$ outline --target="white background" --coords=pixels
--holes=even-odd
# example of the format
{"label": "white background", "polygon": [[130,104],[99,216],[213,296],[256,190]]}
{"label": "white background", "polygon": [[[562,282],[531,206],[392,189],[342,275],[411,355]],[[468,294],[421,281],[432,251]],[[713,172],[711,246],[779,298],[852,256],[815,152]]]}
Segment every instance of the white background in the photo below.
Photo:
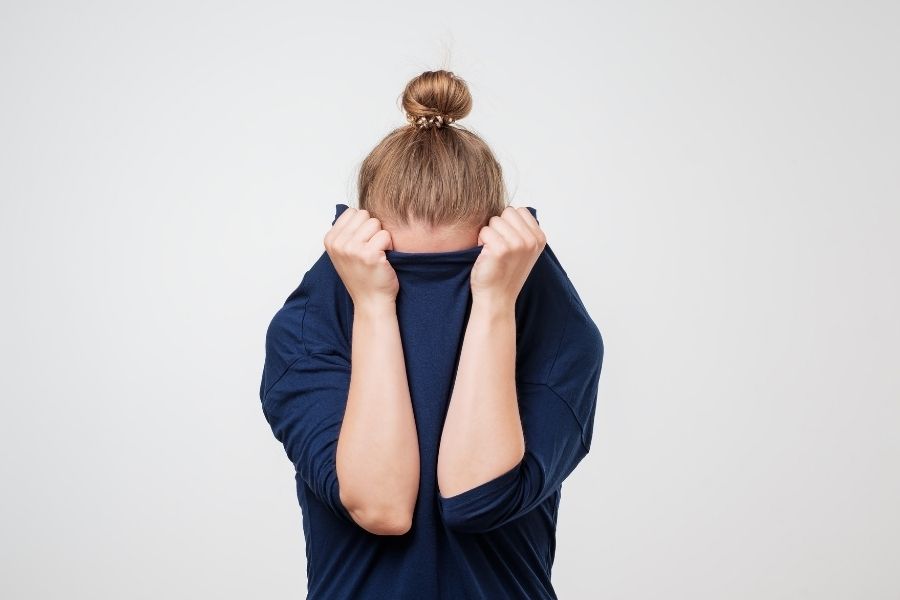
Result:
{"label": "white background", "polygon": [[483,136],[500,158],[515,206],[534,205],[548,238],[604,336],[606,348],[592,452],[564,485],[554,582],[561,599],[900,599],[900,409],[898,241],[900,186],[900,9],[892,2],[671,2],[314,4],[185,2],[4,2],[0,11],[0,256],[2,262],[0,595],[4,598],[301,598],[305,585],[304,548],[292,468],[263,418],[258,396],[266,324],[319,253],[337,201],[353,204],[358,163],[390,128],[405,123],[397,102],[405,82],[425,69],[449,68],[469,82],[475,108],[462,123]]}

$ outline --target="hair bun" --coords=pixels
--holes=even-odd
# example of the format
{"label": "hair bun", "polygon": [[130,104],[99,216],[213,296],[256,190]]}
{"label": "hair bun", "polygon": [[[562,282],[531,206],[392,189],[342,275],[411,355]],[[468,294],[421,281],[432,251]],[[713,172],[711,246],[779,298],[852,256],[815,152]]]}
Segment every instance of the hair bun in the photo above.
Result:
{"label": "hair bun", "polygon": [[441,127],[463,118],[470,113],[472,105],[472,98],[465,80],[444,69],[435,71],[426,71],[411,80],[406,86],[403,93],[402,104],[410,123],[420,128]]}

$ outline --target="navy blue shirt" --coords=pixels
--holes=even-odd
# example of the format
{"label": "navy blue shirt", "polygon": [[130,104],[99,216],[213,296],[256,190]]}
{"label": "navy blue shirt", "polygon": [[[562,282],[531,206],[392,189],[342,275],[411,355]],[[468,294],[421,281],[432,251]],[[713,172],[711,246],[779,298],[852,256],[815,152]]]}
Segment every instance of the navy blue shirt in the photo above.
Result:
{"label": "navy blue shirt", "polygon": [[[353,304],[326,251],[311,267],[268,325],[260,397],[264,415],[294,468],[307,554],[308,599],[353,600],[557,598],[550,580],[556,545],[555,532],[563,482],[590,450],[604,345],[601,335],[549,245],[544,246],[514,305],[517,325],[516,385],[526,446],[524,459],[510,471],[460,494],[444,498],[437,488],[436,469],[440,438],[471,305],[469,273],[483,246],[448,252],[411,253],[389,250],[385,253],[401,282],[396,304],[421,457],[420,487],[410,532],[399,536],[377,536],[358,526],[340,500],[335,465],[337,442],[349,390]],[[338,203],[333,223],[348,206]]]}

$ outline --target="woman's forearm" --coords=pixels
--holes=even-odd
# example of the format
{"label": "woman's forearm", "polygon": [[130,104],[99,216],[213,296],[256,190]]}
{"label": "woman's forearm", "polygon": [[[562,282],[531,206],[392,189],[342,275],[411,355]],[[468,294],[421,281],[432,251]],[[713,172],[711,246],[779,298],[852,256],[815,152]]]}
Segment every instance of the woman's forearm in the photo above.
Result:
{"label": "woman's forearm", "polygon": [[386,301],[355,304],[352,338],[351,375],[348,399],[337,448],[337,469],[342,501],[354,518],[366,529],[377,534],[403,534],[410,528],[419,485],[420,462],[416,427],[409,389],[395,303]]}
{"label": "woman's forearm", "polygon": [[437,472],[440,493],[447,497],[461,493],[504,473],[520,462],[524,455],[524,436],[519,412],[515,379],[516,349],[515,299],[498,302],[475,298],[467,325],[454,386],[441,438]]}

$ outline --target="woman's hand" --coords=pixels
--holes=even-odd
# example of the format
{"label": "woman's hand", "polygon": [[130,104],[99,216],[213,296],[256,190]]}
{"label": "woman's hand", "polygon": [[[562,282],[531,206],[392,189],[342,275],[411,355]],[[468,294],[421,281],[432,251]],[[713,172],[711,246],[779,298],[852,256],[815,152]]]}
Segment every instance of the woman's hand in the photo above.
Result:
{"label": "woman's hand", "polygon": [[500,216],[491,217],[488,224],[480,230],[478,242],[484,246],[473,267],[470,278],[473,300],[498,305],[514,305],[519,293],[531,270],[546,245],[546,238],[538,223],[527,208],[507,206]]}
{"label": "woman's hand", "polygon": [[390,233],[383,229],[379,220],[369,216],[369,211],[352,208],[346,209],[338,218],[324,237],[324,245],[355,306],[395,302],[399,288],[399,281],[385,254],[385,249],[393,249]]}

